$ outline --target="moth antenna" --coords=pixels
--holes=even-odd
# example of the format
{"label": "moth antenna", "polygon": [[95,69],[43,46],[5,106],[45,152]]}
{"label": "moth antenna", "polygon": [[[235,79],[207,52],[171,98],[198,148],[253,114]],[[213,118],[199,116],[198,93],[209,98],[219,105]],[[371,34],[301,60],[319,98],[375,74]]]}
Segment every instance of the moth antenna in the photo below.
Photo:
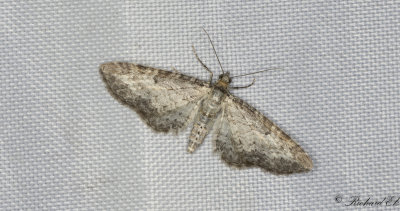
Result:
{"label": "moth antenna", "polygon": [[212,41],[209,35],[205,29],[203,28],[205,27],[202,28],[203,30],[206,34],[207,35],[211,45],[212,45],[212,47],[218,62],[222,72],[224,75],[224,71],[222,67],[221,63],[219,59],[216,51]]}
{"label": "moth antenna", "polygon": [[238,75],[230,77],[231,78],[239,77],[244,76],[255,74],[268,71],[273,70],[284,70],[280,68],[271,68],[269,69],[268,69],[256,72],[246,74]]}

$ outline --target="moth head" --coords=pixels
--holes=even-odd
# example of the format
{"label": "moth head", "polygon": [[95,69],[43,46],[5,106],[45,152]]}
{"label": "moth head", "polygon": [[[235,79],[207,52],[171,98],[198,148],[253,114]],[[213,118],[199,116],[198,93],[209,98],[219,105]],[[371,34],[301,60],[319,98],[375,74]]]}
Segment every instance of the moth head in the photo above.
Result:
{"label": "moth head", "polygon": [[229,72],[225,72],[227,73],[220,74],[218,80],[221,81],[222,81],[226,83],[230,83],[231,81],[230,74]]}
{"label": "moth head", "polygon": [[220,75],[219,74],[218,80],[216,84],[217,86],[227,89],[230,83],[231,83],[231,79],[230,74],[229,72],[226,72],[224,73]]}

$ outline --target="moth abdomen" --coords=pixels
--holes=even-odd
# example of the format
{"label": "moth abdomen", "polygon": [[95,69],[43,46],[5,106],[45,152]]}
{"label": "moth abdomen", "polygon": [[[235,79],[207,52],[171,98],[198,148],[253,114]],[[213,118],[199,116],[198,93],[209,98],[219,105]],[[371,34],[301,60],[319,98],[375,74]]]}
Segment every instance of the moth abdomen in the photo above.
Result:
{"label": "moth abdomen", "polygon": [[190,137],[189,136],[188,152],[192,153],[193,152],[194,152],[199,145],[203,142],[207,134],[208,134],[209,128],[208,124],[204,122],[196,122],[193,126]]}

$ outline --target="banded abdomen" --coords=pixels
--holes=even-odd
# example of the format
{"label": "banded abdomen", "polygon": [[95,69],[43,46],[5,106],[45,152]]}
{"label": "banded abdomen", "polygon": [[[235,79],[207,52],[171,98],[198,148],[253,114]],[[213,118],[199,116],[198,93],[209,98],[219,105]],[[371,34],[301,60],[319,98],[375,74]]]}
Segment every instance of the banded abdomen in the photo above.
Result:
{"label": "banded abdomen", "polygon": [[203,101],[196,118],[189,139],[188,152],[194,152],[199,145],[203,142],[207,134],[208,134],[221,110],[221,102],[225,95],[223,92],[216,88],[213,91],[210,96]]}

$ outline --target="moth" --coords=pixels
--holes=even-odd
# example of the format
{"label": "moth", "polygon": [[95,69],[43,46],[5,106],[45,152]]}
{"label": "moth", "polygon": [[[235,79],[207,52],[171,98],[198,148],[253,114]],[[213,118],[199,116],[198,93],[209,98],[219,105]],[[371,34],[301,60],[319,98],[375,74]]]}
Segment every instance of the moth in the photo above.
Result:
{"label": "moth", "polygon": [[[142,120],[156,132],[179,132],[193,124],[187,150],[191,153],[195,151],[209,133],[213,132],[213,139],[214,151],[220,155],[223,161],[232,166],[239,167],[251,167],[256,166],[275,174],[287,174],[311,171],[313,165],[312,160],[304,150],[275,124],[254,108],[239,98],[230,93],[230,89],[250,87],[253,83],[244,87],[230,87],[232,79],[229,72],[224,71],[218,58],[222,73],[216,82],[212,83],[213,74],[199,58],[193,46],[194,53],[198,62],[211,74],[208,82],[193,77],[178,73],[126,62],[113,62],[102,64],[100,68],[100,73],[111,95],[121,103],[128,106],[138,113]],[[217,55],[213,43],[205,30],[215,53]]]}

